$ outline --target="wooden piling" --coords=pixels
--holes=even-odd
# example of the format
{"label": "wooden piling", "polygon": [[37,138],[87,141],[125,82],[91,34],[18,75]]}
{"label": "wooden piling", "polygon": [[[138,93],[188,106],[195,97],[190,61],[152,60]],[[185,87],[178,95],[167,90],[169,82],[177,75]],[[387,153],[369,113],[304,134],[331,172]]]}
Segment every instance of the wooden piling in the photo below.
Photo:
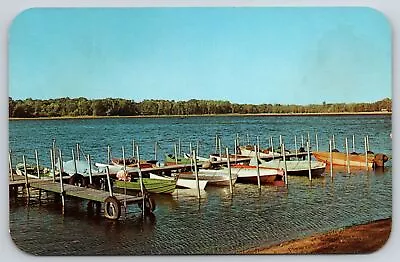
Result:
{"label": "wooden piling", "polygon": [[87,158],[89,169],[89,183],[92,184],[93,184],[92,177],[92,168],[91,157],[89,153],[87,157]]}
{"label": "wooden piling", "polygon": [[216,134],[215,139],[215,152],[213,153],[217,154],[218,150],[218,134]]}
{"label": "wooden piling", "polygon": [[271,145],[272,155],[272,159],[275,159],[274,144],[274,140],[271,135]]}
{"label": "wooden piling", "polygon": [[61,190],[60,192],[62,204],[63,210],[64,210],[65,205],[64,192],[63,177],[62,173],[63,169],[62,160],[62,153],[60,149],[59,152],[59,159],[58,157],[59,165],[59,170],[60,186]]}
{"label": "wooden piling", "polygon": [[318,137],[318,133],[315,134],[316,144],[316,151],[319,151],[319,144]]}
{"label": "wooden piling", "polygon": [[256,162],[257,174],[257,178],[258,188],[261,189],[260,171],[259,166],[259,155],[258,148],[256,148],[256,155],[255,153],[256,158]]}
{"label": "wooden piling", "polygon": [[8,154],[9,162],[9,169],[11,180],[12,181],[14,181],[13,167],[11,166],[13,166],[12,163],[12,155],[11,155],[12,153],[10,149]]}
{"label": "wooden piling", "polygon": [[77,164],[75,156],[74,149],[72,149],[72,156],[74,164],[74,174],[75,174],[79,173],[77,171]]}
{"label": "wooden piling", "polygon": [[346,136],[345,141],[345,145],[346,155],[346,159],[347,173],[350,173],[350,160],[349,155],[348,140]]}
{"label": "wooden piling", "polygon": [[[143,198],[142,200],[142,204],[143,208],[142,213],[143,217],[145,214],[145,191],[143,182],[143,178],[140,165],[140,160],[139,147],[137,144],[136,148],[137,158],[137,164],[138,168],[139,180],[141,192]],[[176,147],[176,144],[175,145]]]}
{"label": "wooden piling", "polygon": [[109,144],[107,147],[107,164],[110,164],[111,162],[111,150]]}
{"label": "wooden piling", "polygon": [[240,146],[240,141],[239,140],[240,138],[238,133],[236,133],[237,146]]}
{"label": "wooden piling", "polygon": [[222,151],[221,140],[222,139],[218,138],[219,148],[219,155],[221,161],[222,159]]}
{"label": "wooden piling", "polygon": [[123,169],[125,173],[126,171],[126,164],[125,153],[124,146],[121,147],[122,151],[122,155],[123,163]]}
{"label": "wooden piling", "polygon": [[[229,180],[230,192],[232,195],[233,191],[232,178],[231,167],[230,163],[229,150],[227,146],[226,149],[226,155],[228,156],[227,159],[227,164],[229,176]],[[235,147],[236,145],[236,139],[235,141]]]}
{"label": "wooden piling", "polygon": [[333,133],[332,137],[332,141],[333,149],[336,149],[335,140],[335,136]]}
{"label": "wooden piling", "polygon": [[50,149],[50,156],[51,166],[53,177],[53,182],[55,182],[55,162],[53,149]]}
{"label": "wooden piling", "polygon": [[282,136],[282,135],[279,135],[279,144],[281,148],[283,143]]}
{"label": "wooden piling", "polygon": [[190,141],[189,144],[189,152],[192,152],[193,151],[192,147],[192,143]]}
{"label": "wooden piling", "polygon": [[260,149],[260,145],[259,136],[256,137],[257,147],[259,151]]}
{"label": "wooden piling", "polygon": [[310,147],[311,145],[310,134],[311,133],[307,132],[307,141],[309,144]]}
{"label": "wooden piling", "polygon": [[301,147],[305,148],[304,147],[304,138],[302,134],[301,136]]}
{"label": "wooden piling", "polygon": [[135,145],[135,141],[133,138],[132,143],[132,158],[134,159],[136,154],[135,153],[135,147],[136,149]]}
{"label": "wooden piling", "polygon": [[370,151],[369,138],[368,134],[366,137],[367,145],[367,150]]}
{"label": "wooden piling", "polygon": [[30,196],[30,191],[29,186],[28,175],[27,171],[26,162],[25,155],[23,155],[23,164],[24,168],[25,180],[25,186],[28,200],[29,202]]}
{"label": "wooden piling", "polygon": [[353,151],[351,152],[356,152],[355,147],[355,135],[352,135],[352,149]]}
{"label": "wooden piling", "polygon": [[35,148],[35,154],[36,166],[37,172],[37,176],[40,180],[40,174],[39,161],[38,152]]}
{"label": "wooden piling", "polygon": [[246,134],[247,138],[247,144],[250,145],[249,133],[248,135],[248,133]]}
{"label": "wooden piling", "polygon": [[194,162],[194,167],[196,180],[196,184],[198,195],[199,200],[200,198],[200,192],[199,179],[198,175],[197,158],[195,150],[194,152],[193,150],[192,154]]}
{"label": "wooden piling", "polygon": [[112,197],[113,196],[113,192],[111,184],[109,169],[108,165],[107,167],[106,165],[106,170],[107,182],[109,191],[109,195]]}
{"label": "wooden piling", "polygon": [[199,140],[197,140],[196,145],[196,155],[199,156]]}
{"label": "wooden piling", "polygon": [[[238,143],[236,139],[234,141],[234,151],[235,159],[234,157],[235,163],[236,165],[237,161],[237,151]],[[228,153],[227,156],[229,156]]]}
{"label": "wooden piling", "polygon": [[154,148],[154,160],[157,160],[157,153],[158,143],[156,140]]}
{"label": "wooden piling", "polygon": [[311,166],[311,162],[310,147],[308,140],[307,142],[307,147],[308,163],[309,178],[310,182],[312,179]]}
{"label": "wooden piling", "polygon": [[285,146],[283,142],[282,147],[283,154],[284,170],[284,174],[285,184],[287,187],[288,183],[287,167],[286,158]]}
{"label": "wooden piling", "polygon": [[182,156],[181,151],[181,140],[182,139],[178,138],[178,157],[181,157]]}
{"label": "wooden piling", "polygon": [[333,178],[333,164],[332,149],[332,141],[333,140],[329,139],[329,148],[330,164],[330,176],[332,180]]}
{"label": "wooden piling", "polygon": [[368,161],[368,150],[367,141],[367,137],[364,138],[365,155],[365,162],[367,172],[369,170]]}
{"label": "wooden piling", "polygon": [[296,157],[297,158],[298,151],[297,150],[297,137],[298,136],[294,135],[294,146]]}
{"label": "wooden piling", "polygon": [[80,146],[78,142],[76,145],[76,157],[77,161],[80,161]]}
{"label": "wooden piling", "polygon": [[177,145],[175,142],[174,147],[174,154],[176,166],[178,164],[178,160],[177,149]]}

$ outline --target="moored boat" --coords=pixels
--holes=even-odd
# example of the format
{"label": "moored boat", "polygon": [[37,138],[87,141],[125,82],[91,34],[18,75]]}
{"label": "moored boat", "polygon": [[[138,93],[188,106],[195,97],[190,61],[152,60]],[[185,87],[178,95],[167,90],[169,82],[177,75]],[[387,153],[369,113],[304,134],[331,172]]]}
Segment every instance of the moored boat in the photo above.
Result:
{"label": "moored boat", "polygon": [[[326,163],[318,161],[310,161],[310,163],[306,160],[287,160],[286,163],[287,173],[288,175],[305,176],[309,176],[309,165],[311,165],[311,176],[319,176],[324,172],[326,167]],[[280,159],[276,159],[269,161],[261,160],[260,158],[259,162],[259,166],[263,167],[276,168],[284,168],[284,161]],[[250,161],[250,165],[256,166],[256,159],[254,158]]]}
{"label": "moored boat", "polygon": [[[219,169],[199,169],[198,172],[198,176],[199,180],[204,180],[208,181],[206,186],[228,186],[230,185],[230,181],[228,168],[223,168]],[[196,176],[194,172],[180,172],[178,176],[179,179],[196,179]],[[231,174],[231,182],[233,186],[236,182],[237,178],[237,174]]]}
{"label": "moored boat", "polygon": [[[196,179],[180,178],[179,176],[175,177],[163,176],[150,173],[150,178],[160,179],[165,180],[176,180],[176,186],[182,188],[196,189],[197,188],[197,184]],[[199,180],[199,189],[204,190],[208,182],[208,180]]]}
{"label": "moored boat", "polygon": [[[248,146],[240,146],[238,152],[240,155],[248,157],[255,157],[256,155],[255,147],[251,145],[246,145]],[[269,158],[275,156],[281,156],[281,154],[276,152],[272,152],[272,150],[268,149],[260,149],[258,153],[260,158]]]}
{"label": "moored boat", "polygon": [[[257,168],[254,166],[239,164],[232,164],[231,167],[231,172],[237,175],[237,182],[246,183],[253,183],[258,184],[258,179]],[[260,181],[261,184],[271,184],[275,182],[275,181],[279,181],[283,179],[284,173],[283,169],[263,167],[259,167],[259,171]]]}
{"label": "moored boat", "polygon": [[[384,163],[388,161],[388,157],[385,155],[380,153],[378,154],[369,153],[366,158],[365,154],[350,153],[347,160],[347,154],[342,152],[332,152],[332,164],[334,165],[347,166],[348,161],[350,166],[365,167],[368,163],[368,167],[372,168],[379,167],[383,167]],[[317,152],[312,152],[312,155],[318,160],[330,164],[330,152],[315,151]]]}
{"label": "moored boat", "polygon": [[[151,178],[142,178],[143,184],[147,192],[160,194],[161,193],[169,194],[173,193],[177,185],[176,184],[177,180],[175,179],[169,179],[171,180],[163,179],[157,179],[153,178],[149,177]],[[140,180],[138,177],[128,177],[130,178],[126,180],[128,181],[120,180],[115,180],[113,184],[114,184],[114,187],[122,189],[128,189],[137,191],[141,191]]]}
{"label": "moored boat", "polygon": [[[26,172],[28,177],[34,178],[38,178],[37,166],[29,164],[26,164]],[[42,166],[39,166],[39,172],[40,178],[46,178],[53,177],[53,175],[50,169],[47,168]],[[20,176],[25,176],[25,172],[24,165],[23,163],[18,163],[15,170],[16,174]]]}

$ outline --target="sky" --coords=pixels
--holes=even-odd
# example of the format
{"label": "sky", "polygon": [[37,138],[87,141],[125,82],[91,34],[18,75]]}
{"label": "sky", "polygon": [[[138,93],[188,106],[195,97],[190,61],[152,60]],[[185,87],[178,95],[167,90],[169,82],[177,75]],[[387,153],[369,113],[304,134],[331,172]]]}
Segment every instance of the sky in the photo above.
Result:
{"label": "sky", "polygon": [[222,7],[224,8],[69,8],[60,9],[42,8],[30,9],[16,16],[9,30],[9,95],[14,99],[44,99],[66,97],[85,97],[90,99],[111,97],[135,100],[154,99],[182,100],[197,99],[228,100],[235,103],[310,104],[348,102],[373,102],[392,95],[391,27],[384,15],[372,9],[359,7],[328,8],[316,7],[270,8],[266,7],[246,8]]}

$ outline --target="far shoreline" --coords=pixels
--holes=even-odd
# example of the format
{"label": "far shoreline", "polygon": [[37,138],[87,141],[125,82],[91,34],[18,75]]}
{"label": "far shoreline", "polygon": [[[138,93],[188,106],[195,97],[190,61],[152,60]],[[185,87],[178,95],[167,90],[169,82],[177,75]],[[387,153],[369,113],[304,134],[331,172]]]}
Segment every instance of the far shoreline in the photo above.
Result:
{"label": "far shoreline", "polygon": [[246,114],[204,114],[182,115],[146,115],[124,116],[72,116],[50,117],[42,117],[20,118],[9,118],[9,121],[28,120],[56,120],[91,119],[110,119],[114,118],[118,119],[127,118],[179,118],[202,117],[259,117],[292,116],[343,116],[366,115],[392,115],[392,112],[388,111],[376,111],[374,112],[352,112],[314,113],[268,113]]}

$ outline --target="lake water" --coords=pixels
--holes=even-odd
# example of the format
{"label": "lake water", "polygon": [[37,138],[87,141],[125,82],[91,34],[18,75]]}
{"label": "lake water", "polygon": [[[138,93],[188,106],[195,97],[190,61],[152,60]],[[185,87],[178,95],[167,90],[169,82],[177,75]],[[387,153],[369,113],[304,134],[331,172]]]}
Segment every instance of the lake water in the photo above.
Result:
{"label": "lake water", "polygon": [[[86,201],[67,199],[64,216],[59,206],[50,200],[34,201],[28,207],[22,197],[10,202],[10,228],[12,239],[21,250],[38,255],[125,255],[178,254],[229,254],[253,247],[272,244],[321,232],[367,222],[392,216],[392,163],[389,159],[384,170],[370,171],[354,170],[348,175],[343,168],[335,169],[333,181],[328,174],[310,181],[305,177],[289,177],[289,187],[264,185],[259,192],[257,185],[236,184],[232,197],[228,188],[207,188],[201,194],[200,201],[192,190],[177,190],[171,195],[161,195],[155,196],[157,206],[153,216],[143,219],[137,206],[129,205],[119,221],[109,221],[101,215],[90,215],[86,209]],[[198,117],[176,118],[136,118],[9,121],[9,144],[13,154],[13,163],[21,162],[23,153],[30,161],[34,161],[34,149],[38,150],[41,163],[49,165],[49,151],[54,137],[58,147],[63,150],[64,160],[71,159],[71,149],[79,143],[83,152],[91,155],[95,162],[105,162],[107,158],[107,145],[111,145],[113,157],[122,157],[121,147],[125,146],[126,156],[132,156],[132,139],[139,145],[142,159],[154,159],[154,142],[158,142],[157,158],[161,160],[165,153],[174,153],[174,143],[181,141],[182,152],[188,152],[190,141],[194,147],[199,140],[199,152],[202,157],[214,152],[216,133],[221,137],[223,147],[227,146],[232,150],[235,136],[239,133],[241,144],[255,143],[257,135],[262,146],[268,146],[268,140],[272,135],[276,147],[281,134],[287,148],[293,149],[295,134],[298,145],[309,136],[315,150],[315,136],[317,132],[320,150],[328,150],[328,138],[335,134],[336,148],[344,152],[344,139],[348,136],[350,148],[352,152],[352,136],[355,135],[355,147],[358,152],[364,152],[364,136],[369,135],[370,151],[386,153],[390,158],[392,151],[392,142],[390,136],[392,125],[390,116],[284,116],[280,117]]]}

